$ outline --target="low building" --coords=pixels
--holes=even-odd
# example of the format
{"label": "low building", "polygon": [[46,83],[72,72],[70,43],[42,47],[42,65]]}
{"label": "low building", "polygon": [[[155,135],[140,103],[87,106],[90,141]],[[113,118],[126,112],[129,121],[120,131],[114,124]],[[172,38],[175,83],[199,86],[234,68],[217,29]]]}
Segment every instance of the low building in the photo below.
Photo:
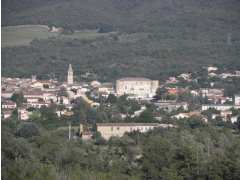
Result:
{"label": "low building", "polygon": [[101,94],[106,94],[108,96],[110,94],[114,94],[115,93],[113,84],[111,83],[102,83],[98,88],[98,92]]}
{"label": "low building", "polygon": [[156,93],[156,91],[159,86],[159,82],[156,80],[151,80],[146,78],[128,77],[129,78],[124,78],[117,80],[116,85],[116,92],[118,96],[125,95],[130,95],[136,98],[149,98],[153,97]]}
{"label": "low building", "polygon": [[147,123],[97,123],[97,131],[100,132],[103,138],[108,140],[109,138],[114,136],[118,137],[122,137],[125,133],[133,132],[134,131],[138,131],[142,133],[144,133],[157,127],[161,127],[165,128],[170,127],[174,127],[173,125],[169,124],[148,123]]}
{"label": "low building", "polygon": [[4,98],[9,98],[7,99],[11,98],[14,93],[14,90],[6,90],[1,92],[1,97]]}
{"label": "low building", "polygon": [[7,110],[4,110],[2,111],[3,119],[7,119],[11,117],[13,110],[5,109]]}
{"label": "low building", "polygon": [[230,119],[232,123],[236,123],[240,118],[240,116],[232,116]]}
{"label": "low building", "polygon": [[183,102],[169,101],[158,101],[154,103],[155,107],[156,105],[158,109],[160,109],[170,112],[176,110],[180,109],[178,108],[183,108],[183,110],[187,111],[188,109],[188,104],[187,102]]}
{"label": "low building", "polygon": [[24,121],[29,119],[29,116],[33,113],[28,111],[24,108],[19,108],[18,111],[19,119]]}
{"label": "low building", "polygon": [[29,98],[33,98],[44,99],[43,92],[42,90],[38,89],[32,89],[23,93],[24,94],[24,98],[27,98],[25,99]]}
{"label": "low building", "polygon": [[239,106],[240,104],[240,95],[238,94],[239,95],[235,95],[234,100],[235,105]]}
{"label": "low building", "polygon": [[212,97],[210,98],[217,97],[223,97],[224,95],[224,89],[216,89],[202,88],[204,89],[200,89],[200,94],[201,92],[202,97]]}
{"label": "low building", "polygon": [[204,111],[210,109],[215,109],[221,111],[229,110],[233,108],[234,109],[240,109],[240,105],[229,105],[215,104],[208,104],[210,105],[206,104],[204,106],[203,104],[201,108],[203,112]]}
{"label": "low building", "polygon": [[17,107],[16,103],[10,100],[5,100],[7,101],[3,101],[2,104],[2,109],[15,109]]}
{"label": "low building", "polygon": [[201,113],[202,112],[196,111],[191,111],[193,112],[184,113],[180,113],[176,115],[173,116],[173,118],[175,118],[179,120],[179,119],[190,118],[195,116],[199,117],[205,122],[209,121],[208,120],[208,119],[204,117]]}

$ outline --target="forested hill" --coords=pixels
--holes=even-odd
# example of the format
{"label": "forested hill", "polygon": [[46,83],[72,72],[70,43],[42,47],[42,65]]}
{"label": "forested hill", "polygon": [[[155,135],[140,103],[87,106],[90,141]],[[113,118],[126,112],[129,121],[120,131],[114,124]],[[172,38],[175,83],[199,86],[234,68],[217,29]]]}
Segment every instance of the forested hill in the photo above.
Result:
{"label": "forested hill", "polygon": [[238,0],[201,0],[197,1],[193,0],[185,0],[181,1],[175,0],[102,0],[66,0],[10,0],[12,1],[4,0],[2,3],[3,13],[2,11],[3,17],[2,21],[3,25],[36,24],[50,24],[67,27],[75,29],[86,28],[95,28],[105,24],[115,29],[119,29],[123,31],[151,31],[160,32],[169,29],[173,31],[175,28],[176,32],[183,33],[184,30],[190,32],[194,29],[196,33],[216,33],[233,31],[239,29],[240,3]]}
{"label": "forested hill", "polygon": [[[62,70],[63,62],[70,62],[79,69],[79,74],[86,70],[93,71],[101,76],[106,76],[106,79],[115,78],[125,75],[138,75],[156,78],[166,73],[174,73],[180,71],[185,71],[194,70],[206,64],[213,64],[239,66],[240,38],[240,0],[234,0],[147,0],[37,0],[2,0],[2,26],[29,24],[40,24],[61,27],[73,31],[85,29],[100,29],[101,32],[118,32],[115,36],[89,41],[83,41],[76,38],[70,42],[69,40],[56,38],[54,39],[38,41],[25,48],[20,47],[3,49],[3,75],[25,75],[29,75],[31,71],[40,74],[46,74],[50,68],[55,67],[50,70],[57,74],[61,74]],[[39,69],[35,70],[32,66],[38,64]],[[110,71],[116,72],[114,78]],[[25,72],[25,68],[29,68],[29,73]],[[159,69],[163,69],[160,74]]]}

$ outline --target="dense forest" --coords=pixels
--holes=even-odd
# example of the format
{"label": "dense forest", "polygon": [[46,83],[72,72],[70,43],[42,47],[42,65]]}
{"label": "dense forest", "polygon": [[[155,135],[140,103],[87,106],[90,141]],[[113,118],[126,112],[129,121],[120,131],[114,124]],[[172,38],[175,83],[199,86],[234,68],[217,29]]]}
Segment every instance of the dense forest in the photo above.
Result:
{"label": "dense forest", "polygon": [[3,6],[2,19],[3,26],[27,24],[45,24],[43,25],[62,27],[69,32],[85,29],[98,29],[98,33],[107,32],[116,32],[106,37],[99,38],[92,40],[66,39],[57,37],[44,40],[34,40],[30,46],[21,46],[2,49],[2,64],[4,76],[29,76],[32,74],[36,74],[43,78],[48,78],[50,74],[54,73],[57,78],[63,80],[68,63],[72,63],[77,77],[87,72],[92,72],[98,76],[95,78],[105,81],[111,81],[123,76],[145,76],[150,78],[159,79],[182,72],[194,71],[203,66],[211,64],[232,68],[239,68],[240,36],[239,32],[240,26],[239,20],[240,16],[240,3],[236,0],[197,1],[189,0],[180,1],[150,0],[151,1],[137,0],[132,1],[124,0],[106,0],[102,1],[92,0],[88,1],[76,0],[53,0],[49,1],[41,0],[33,1],[29,0],[11,1],[2,1]]}
{"label": "dense forest", "polygon": [[68,141],[68,131],[54,128],[50,130],[37,121],[27,122],[20,122],[13,119],[2,123],[2,180],[26,180],[30,179],[43,180],[76,180],[113,179],[120,180],[129,179],[136,180],[140,179],[165,180],[189,180],[193,179],[204,180],[237,180],[240,176],[240,145],[239,130],[220,126],[208,125],[192,119],[179,123],[178,128],[166,129],[156,129],[146,134],[133,133],[127,134],[121,138],[112,138],[108,141],[104,141],[99,134],[95,134],[93,139],[89,141],[83,141],[78,138]]}

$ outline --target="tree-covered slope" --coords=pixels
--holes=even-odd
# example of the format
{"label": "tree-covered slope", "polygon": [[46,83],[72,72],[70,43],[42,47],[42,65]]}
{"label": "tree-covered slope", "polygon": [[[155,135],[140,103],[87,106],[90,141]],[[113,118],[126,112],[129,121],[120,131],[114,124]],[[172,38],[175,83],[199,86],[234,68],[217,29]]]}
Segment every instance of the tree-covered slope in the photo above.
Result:
{"label": "tree-covered slope", "polygon": [[112,80],[122,76],[144,76],[157,79],[165,75],[174,74],[185,71],[192,71],[208,64],[225,65],[230,65],[236,68],[240,66],[239,54],[240,50],[240,1],[236,0],[214,0],[210,1],[202,0],[198,1],[192,0],[150,0],[146,1],[142,0],[91,0],[87,1],[81,0],[53,0],[49,1],[45,0],[31,0],[11,1],[3,0],[2,25],[37,24],[54,25],[58,27],[62,27],[73,30],[90,29],[94,29],[99,28],[104,31],[114,31],[118,33],[109,37],[94,39],[96,40],[83,40],[77,39],[71,40],[56,37],[48,40],[34,41],[30,46],[24,47],[6,48],[2,49],[2,57],[3,75],[23,75],[28,76],[33,73],[40,75],[44,75],[54,72],[58,77],[62,78],[66,75],[62,73],[66,68],[68,63],[72,63],[75,69],[77,76],[87,71],[91,71],[98,74],[101,79]]}

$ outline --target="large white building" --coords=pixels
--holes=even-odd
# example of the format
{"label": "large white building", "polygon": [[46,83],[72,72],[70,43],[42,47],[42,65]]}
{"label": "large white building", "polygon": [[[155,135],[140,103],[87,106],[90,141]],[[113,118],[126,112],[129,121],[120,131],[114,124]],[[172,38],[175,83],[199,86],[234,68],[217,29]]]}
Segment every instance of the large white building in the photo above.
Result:
{"label": "large white building", "polygon": [[149,98],[153,97],[156,93],[156,91],[159,86],[159,82],[156,80],[152,80],[145,78],[127,77],[129,78],[124,78],[117,80],[116,85],[116,92],[118,96],[124,95],[125,94],[134,96],[136,98]]}

